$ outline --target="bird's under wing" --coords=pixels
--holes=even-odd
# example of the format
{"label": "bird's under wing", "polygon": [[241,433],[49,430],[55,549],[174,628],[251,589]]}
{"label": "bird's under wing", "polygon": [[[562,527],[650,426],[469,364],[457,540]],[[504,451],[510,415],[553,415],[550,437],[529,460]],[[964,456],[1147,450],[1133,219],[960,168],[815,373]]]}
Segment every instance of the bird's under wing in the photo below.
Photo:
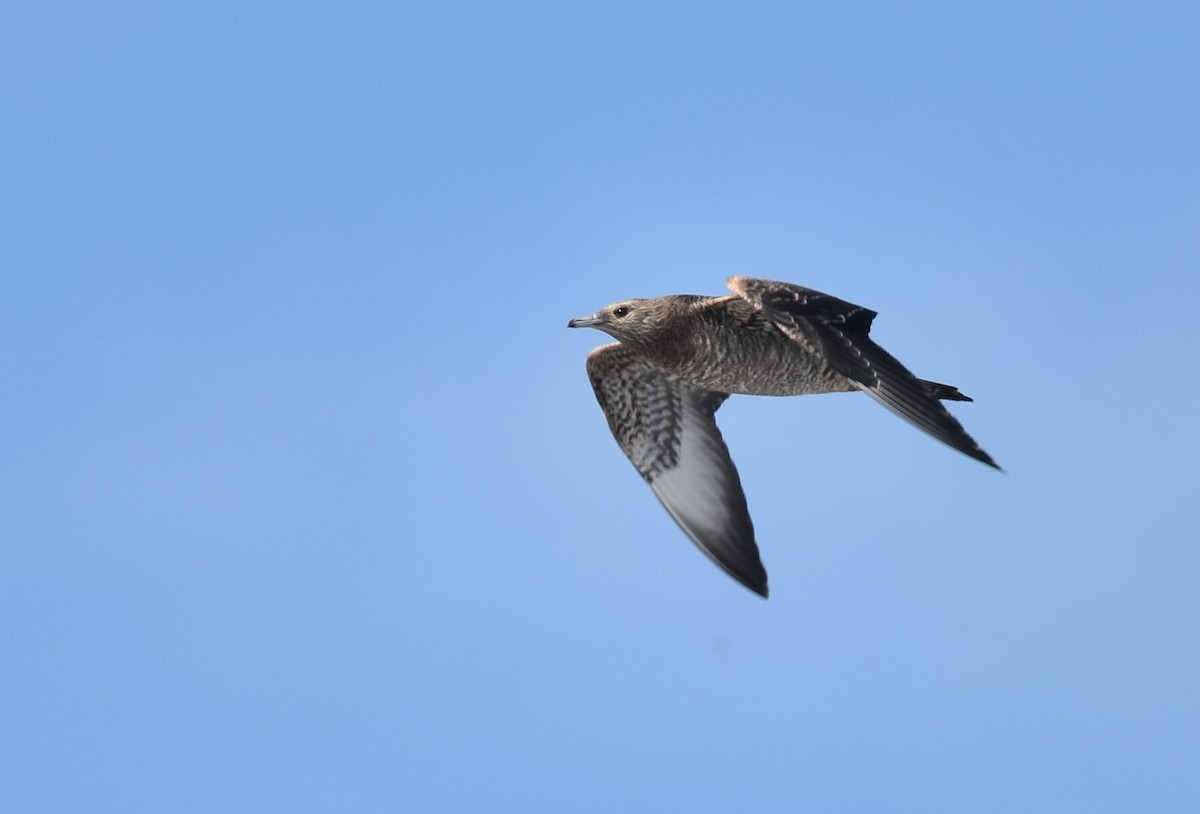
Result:
{"label": "bird's under wing", "polygon": [[747,588],[765,597],[767,593],[767,576],[760,559],[740,479],[715,421],[715,413],[728,394],[699,389],[651,363],[616,342],[593,350],[587,360],[587,372],[614,438],[676,522],[700,549]]}
{"label": "bird's under wing", "polygon": [[868,336],[876,312],[817,291],[792,284],[735,275],[728,280],[729,289],[759,309],[786,334],[826,361],[829,366],[895,413],[949,446],[992,467],[1000,468],[941,404],[936,393]]}

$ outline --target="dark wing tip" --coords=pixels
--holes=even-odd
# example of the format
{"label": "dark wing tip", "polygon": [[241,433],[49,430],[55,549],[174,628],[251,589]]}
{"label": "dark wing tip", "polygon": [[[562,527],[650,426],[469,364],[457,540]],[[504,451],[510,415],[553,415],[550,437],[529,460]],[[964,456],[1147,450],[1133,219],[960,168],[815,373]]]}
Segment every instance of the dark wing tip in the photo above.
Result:
{"label": "dark wing tip", "polygon": [[769,593],[767,573],[758,554],[757,547],[752,538],[749,545],[752,550],[752,556],[747,557],[744,549],[733,552],[728,549],[711,546],[691,530],[684,528],[685,532],[704,553],[729,576],[747,589],[766,599]]}
{"label": "dark wing tip", "polygon": [[685,532],[705,555],[731,578],[748,590],[764,598],[768,598],[769,591],[767,574],[757,554],[756,547],[752,561],[739,557],[730,557],[728,551],[719,551],[709,545],[687,528],[682,528]]}
{"label": "dark wing tip", "polygon": [[987,453],[981,448],[976,447],[975,452],[967,452],[968,455],[995,469],[1000,472],[1007,474],[1005,470]]}
{"label": "dark wing tip", "polygon": [[999,471],[1005,472],[994,460],[989,454],[977,445],[972,449],[965,448],[957,444],[953,444],[947,441],[947,445],[980,462]]}
{"label": "dark wing tip", "polygon": [[766,573],[761,564],[757,562],[757,568],[755,572],[739,571],[732,570],[727,563],[721,562],[710,554],[713,560],[731,577],[744,587],[763,598],[768,598],[769,592]]}

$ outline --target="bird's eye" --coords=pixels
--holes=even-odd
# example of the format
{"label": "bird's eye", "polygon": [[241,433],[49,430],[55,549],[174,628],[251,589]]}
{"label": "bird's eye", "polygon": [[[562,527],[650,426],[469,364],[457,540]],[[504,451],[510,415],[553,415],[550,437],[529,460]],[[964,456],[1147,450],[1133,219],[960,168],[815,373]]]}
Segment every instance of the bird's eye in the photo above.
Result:
{"label": "bird's eye", "polygon": [[620,306],[613,309],[613,315],[618,318],[623,318],[628,315],[630,309],[625,306]]}

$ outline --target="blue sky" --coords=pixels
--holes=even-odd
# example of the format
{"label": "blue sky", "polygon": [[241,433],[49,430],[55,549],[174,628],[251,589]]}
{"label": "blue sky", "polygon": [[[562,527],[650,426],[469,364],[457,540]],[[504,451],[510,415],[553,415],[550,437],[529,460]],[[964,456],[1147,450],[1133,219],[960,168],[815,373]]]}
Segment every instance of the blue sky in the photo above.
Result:
{"label": "blue sky", "polygon": [[[467,3],[418,4],[23,4],[2,14],[0,240],[0,457],[0,801],[10,811],[1195,811],[1200,804],[1200,527],[1194,307],[1200,292],[1200,12],[1184,3],[871,4]],[[952,409],[1008,472],[1000,475],[934,442],[859,395],[729,401],[718,416],[743,478],[773,593],[765,603],[721,574],[682,536],[611,440],[582,369],[600,334],[566,331],[565,321],[627,296],[719,292],[730,273],[791,280],[879,310],[873,335],[921,376],[958,385],[977,400]]]}

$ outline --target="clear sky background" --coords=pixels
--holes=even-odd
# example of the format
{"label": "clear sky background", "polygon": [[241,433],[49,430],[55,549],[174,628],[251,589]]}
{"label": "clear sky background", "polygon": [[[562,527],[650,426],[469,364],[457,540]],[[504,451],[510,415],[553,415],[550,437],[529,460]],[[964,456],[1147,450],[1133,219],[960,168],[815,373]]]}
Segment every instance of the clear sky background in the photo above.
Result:
{"label": "clear sky background", "polygon": [[[16,3],[0,19],[0,807],[7,811],[666,811],[1063,812],[1200,810],[1200,503],[1196,305],[1200,287],[1200,8],[1193,3],[168,3],[65,4]],[[862,395],[730,400],[718,415],[747,490],[773,594],[764,602],[720,573],[677,529],[612,441],[582,368],[600,333],[566,330],[566,321],[623,297],[720,292],[733,273],[796,281],[880,311],[873,335],[921,376],[958,385],[977,401],[951,407],[1008,473],[999,474],[927,438]]]}

